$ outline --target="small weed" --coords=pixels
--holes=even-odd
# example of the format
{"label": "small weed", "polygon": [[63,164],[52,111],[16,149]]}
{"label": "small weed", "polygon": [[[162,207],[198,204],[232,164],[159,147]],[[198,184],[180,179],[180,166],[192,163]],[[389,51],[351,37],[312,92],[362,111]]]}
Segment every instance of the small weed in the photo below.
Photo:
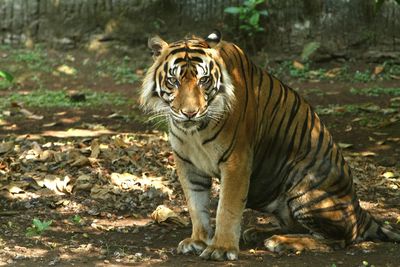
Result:
{"label": "small weed", "polygon": [[10,88],[13,84],[14,77],[9,73],[5,71],[0,70],[0,90],[6,89]]}
{"label": "small weed", "polygon": [[81,217],[80,216],[76,214],[77,215],[75,215],[71,217],[70,216],[70,221],[74,223],[76,225],[81,225],[83,221]]}
{"label": "small weed", "polygon": [[373,79],[372,76],[371,71],[367,70],[363,72],[359,71],[354,72],[353,81],[357,82],[361,82],[365,83],[369,82]]}
{"label": "small weed", "polygon": [[38,235],[40,235],[49,228],[52,223],[52,220],[46,221],[42,221],[36,218],[34,218],[32,222],[32,226],[27,228],[26,231],[26,236],[30,237]]}

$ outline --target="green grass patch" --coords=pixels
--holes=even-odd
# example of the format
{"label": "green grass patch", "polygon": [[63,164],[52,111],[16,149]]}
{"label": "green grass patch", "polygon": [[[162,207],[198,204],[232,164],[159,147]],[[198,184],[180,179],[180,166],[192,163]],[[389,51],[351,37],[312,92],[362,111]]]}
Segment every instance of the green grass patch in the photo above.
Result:
{"label": "green grass patch", "polygon": [[377,112],[384,112],[385,110],[375,104],[371,103],[356,103],[358,104],[353,104],[339,105],[331,104],[327,106],[323,106],[317,105],[315,108],[316,113],[320,115],[344,115],[350,113],[361,113],[366,112],[370,113]]}
{"label": "green grass patch", "polygon": [[359,89],[353,88],[350,89],[350,92],[355,95],[377,96],[384,95],[396,96],[400,96],[400,87],[388,88],[376,87],[372,87],[374,88],[363,88]]}
{"label": "green grass patch", "polygon": [[357,71],[355,72],[353,77],[353,81],[357,82],[361,82],[365,83],[369,82],[373,80],[373,77],[371,71],[367,70],[365,71]]}
{"label": "green grass patch", "polygon": [[96,64],[97,71],[97,75],[101,77],[112,77],[116,84],[132,84],[140,80],[139,76],[135,72],[136,67],[134,63],[132,62],[130,57],[125,56],[122,61],[108,60],[102,60]]}
{"label": "green grass patch", "polygon": [[10,59],[17,63],[22,63],[26,65],[29,69],[34,71],[50,73],[52,70],[51,62],[48,60],[48,56],[45,50],[39,46],[37,46],[33,49],[17,48],[11,50],[11,55]]}
{"label": "green grass patch", "polygon": [[12,102],[21,102],[24,106],[37,107],[80,107],[109,106],[120,106],[133,103],[131,102],[133,101],[119,94],[102,92],[97,92],[86,89],[81,91],[85,94],[86,100],[77,102],[71,100],[66,91],[55,91],[43,89],[32,91],[26,94],[18,93],[12,93],[4,97],[0,104],[0,108],[4,108]]}

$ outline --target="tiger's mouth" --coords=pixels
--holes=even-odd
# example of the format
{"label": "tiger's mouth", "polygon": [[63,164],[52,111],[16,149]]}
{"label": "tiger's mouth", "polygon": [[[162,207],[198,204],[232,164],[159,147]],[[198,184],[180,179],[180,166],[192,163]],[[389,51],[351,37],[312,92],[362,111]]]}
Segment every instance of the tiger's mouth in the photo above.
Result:
{"label": "tiger's mouth", "polygon": [[197,127],[208,121],[210,118],[209,119],[207,115],[208,113],[206,109],[205,111],[200,114],[195,115],[197,116],[191,117],[189,118],[180,114],[176,114],[175,112],[172,112],[170,115],[173,121],[178,124],[184,128],[188,129],[189,128]]}

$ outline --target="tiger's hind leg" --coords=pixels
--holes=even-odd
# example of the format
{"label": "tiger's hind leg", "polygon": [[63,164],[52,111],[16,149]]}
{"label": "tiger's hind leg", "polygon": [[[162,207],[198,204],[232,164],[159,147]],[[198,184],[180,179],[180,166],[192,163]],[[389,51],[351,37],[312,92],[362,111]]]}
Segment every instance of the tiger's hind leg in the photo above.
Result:
{"label": "tiger's hind leg", "polygon": [[264,245],[269,251],[278,253],[291,252],[305,251],[324,252],[328,252],[334,249],[340,248],[344,247],[344,241],[338,240],[330,240],[322,238],[322,239],[309,234],[288,234],[286,235],[274,235],[264,241]]}
{"label": "tiger's hind leg", "polygon": [[262,227],[254,226],[250,227],[243,231],[242,236],[242,238],[245,244],[256,244],[260,243],[265,239],[274,235],[282,233],[282,229],[278,226],[273,225],[269,225],[266,227]]}
{"label": "tiger's hind leg", "polygon": [[[351,194],[340,197],[334,194],[318,189],[306,191],[308,193],[299,193],[290,196],[281,202],[282,204],[279,209],[277,215],[288,230],[285,235],[275,235],[265,240],[264,243],[268,250],[279,253],[308,250],[324,252],[342,248],[356,239],[357,235],[357,223],[359,211],[358,203]],[[299,231],[301,228],[308,231]]]}
{"label": "tiger's hind leg", "polygon": [[308,229],[310,234],[305,235],[301,234],[275,235],[265,240],[264,245],[271,251],[281,253],[285,251],[303,251],[303,250],[324,252],[342,248],[356,240],[358,234],[357,229],[357,224],[360,208],[356,199],[351,194],[340,197],[334,194],[319,189],[315,189],[291,198],[286,202],[291,213],[292,218],[299,224]]}

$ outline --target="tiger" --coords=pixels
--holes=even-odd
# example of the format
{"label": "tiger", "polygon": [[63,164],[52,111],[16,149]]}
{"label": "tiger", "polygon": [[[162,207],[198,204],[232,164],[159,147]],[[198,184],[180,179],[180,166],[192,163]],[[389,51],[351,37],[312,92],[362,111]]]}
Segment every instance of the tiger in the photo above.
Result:
{"label": "tiger", "polygon": [[[294,90],[265,70],[255,65],[238,45],[222,40],[220,31],[214,31],[205,38],[191,36],[169,44],[158,36],[149,38],[148,45],[152,52],[154,61],[144,76],[140,100],[143,109],[165,119],[168,125],[169,139],[174,156],[177,174],[185,196],[192,224],[192,235],[178,243],[177,252],[183,254],[194,253],[204,259],[217,260],[238,260],[242,216],[245,208],[251,209],[274,215],[279,223],[279,229],[263,241],[266,249],[275,252],[310,250],[321,248],[337,249],[365,240],[400,242],[400,232],[391,226],[381,223],[360,207],[353,183],[351,171],[339,148],[334,142],[331,135],[311,106]],[[210,222],[210,190],[213,178],[219,179],[220,185],[218,205],[216,211],[215,232]]]}

